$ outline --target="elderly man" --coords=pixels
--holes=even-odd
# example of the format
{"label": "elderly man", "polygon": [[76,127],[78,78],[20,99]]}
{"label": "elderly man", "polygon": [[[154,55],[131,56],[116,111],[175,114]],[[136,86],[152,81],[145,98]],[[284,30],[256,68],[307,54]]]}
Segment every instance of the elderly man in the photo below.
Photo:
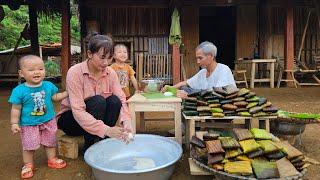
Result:
{"label": "elderly man", "polygon": [[235,80],[229,67],[216,61],[217,48],[213,43],[206,41],[200,44],[196,49],[196,58],[198,63],[202,69],[196,74],[188,80],[177,83],[174,87],[182,90],[177,92],[177,96],[184,98],[188,94],[202,90],[210,90],[215,87],[223,87],[228,85],[232,85],[236,86]]}

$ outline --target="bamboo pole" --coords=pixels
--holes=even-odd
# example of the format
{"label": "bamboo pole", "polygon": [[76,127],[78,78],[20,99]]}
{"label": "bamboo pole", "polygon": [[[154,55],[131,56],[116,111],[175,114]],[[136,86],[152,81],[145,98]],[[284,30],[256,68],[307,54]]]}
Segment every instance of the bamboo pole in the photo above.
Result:
{"label": "bamboo pole", "polygon": [[308,28],[310,17],[312,10],[310,10],[308,14],[307,20],[304,28],[303,35],[302,37],[300,46],[297,60],[300,61],[301,55],[302,50],[304,45],[305,40],[306,32]]}

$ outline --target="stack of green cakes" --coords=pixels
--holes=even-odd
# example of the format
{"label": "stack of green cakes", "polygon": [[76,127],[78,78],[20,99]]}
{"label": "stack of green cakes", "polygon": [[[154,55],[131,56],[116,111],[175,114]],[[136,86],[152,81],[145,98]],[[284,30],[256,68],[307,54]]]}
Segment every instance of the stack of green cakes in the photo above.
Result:
{"label": "stack of green cakes", "polygon": [[212,91],[202,91],[195,93],[189,95],[189,97],[183,100],[183,112],[188,116],[211,116],[215,117],[234,116],[256,117],[267,116],[276,116],[277,114],[278,108],[274,107],[270,101],[263,97],[258,96],[253,92],[245,88],[239,89],[235,88],[227,91],[222,88],[216,88]]}
{"label": "stack of green cakes", "polygon": [[[288,176],[300,175],[300,171],[306,168],[305,159],[304,155],[298,150],[292,146],[287,142],[282,142],[275,136],[263,129],[254,128],[249,130],[247,129],[237,129],[233,129],[232,137],[220,137],[215,134],[210,133],[204,134],[203,139],[193,136],[191,142],[191,149],[190,151],[191,157],[213,169],[226,172],[232,174],[250,177],[255,177],[260,179],[275,178],[284,178]],[[281,167],[283,163],[285,167]]]}

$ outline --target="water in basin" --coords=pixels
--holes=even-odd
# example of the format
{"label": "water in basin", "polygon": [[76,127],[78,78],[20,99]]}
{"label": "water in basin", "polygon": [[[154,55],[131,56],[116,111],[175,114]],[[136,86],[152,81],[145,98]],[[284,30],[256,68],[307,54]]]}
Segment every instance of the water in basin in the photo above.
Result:
{"label": "water in basin", "polygon": [[145,157],[124,157],[122,158],[116,159],[112,159],[107,165],[108,167],[108,164],[112,164],[112,168],[115,170],[129,171],[136,170],[142,170],[151,169],[157,166],[156,165],[155,161],[151,158]]}
{"label": "water in basin", "polygon": [[156,169],[167,166],[173,163],[179,159],[182,153],[182,149],[180,145],[175,142],[164,137],[157,136],[153,135],[136,135],[135,140],[127,145],[117,140],[110,139],[104,140],[94,145],[87,150],[85,154],[85,159],[87,163],[95,168],[110,172],[128,173],[136,173],[142,171],[147,171]]}

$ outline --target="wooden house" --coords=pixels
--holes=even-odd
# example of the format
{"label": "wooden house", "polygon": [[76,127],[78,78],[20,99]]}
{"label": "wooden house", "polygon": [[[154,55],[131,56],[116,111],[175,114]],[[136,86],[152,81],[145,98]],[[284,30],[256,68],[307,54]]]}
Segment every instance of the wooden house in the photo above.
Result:
{"label": "wooden house", "polygon": [[[300,59],[308,64],[313,64],[312,57],[320,53],[320,23],[317,17],[319,14],[315,7],[319,7],[319,4],[314,4],[318,1],[308,0],[202,0],[197,1],[187,0],[153,0],[155,1],[141,0],[136,1],[128,0],[119,1],[111,0],[107,1],[99,0],[79,0],[82,37],[85,37],[89,31],[94,30],[104,34],[111,34],[116,43],[125,43],[128,47],[130,51],[130,57],[134,66],[138,67],[137,54],[142,53],[152,55],[166,55],[172,53],[172,48],[168,43],[168,37],[170,32],[171,14],[174,7],[178,8],[180,13],[182,37],[183,46],[180,47],[180,51],[187,77],[189,77],[198,71],[198,67],[195,60],[195,49],[199,42],[206,41],[212,41],[218,48],[218,54],[217,58],[219,62],[226,64],[232,69],[234,68],[234,62],[239,58],[253,58],[255,50],[257,55],[262,58],[281,57],[286,57],[286,65],[289,69],[293,67],[293,61],[294,57],[298,56],[301,42],[308,14],[311,12]],[[154,63],[153,66],[159,65],[158,69],[164,64],[170,66],[171,59],[164,61],[157,59],[161,64]],[[143,71],[144,76],[149,71]],[[148,67],[143,66],[144,70]]]}
{"label": "wooden house", "polygon": [[[110,34],[114,39],[115,43],[124,43],[129,49],[131,63],[135,67],[140,79],[150,72],[161,72],[163,78],[172,78],[174,83],[183,79],[180,72],[183,68],[187,78],[196,73],[199,69],[195,60],[195,49],[199,43],[206,40],[214,43],[218,49],[217,60],[233,69],[235,61],[240,58],[253,58],[254,54],[262,58],[281,57],[285,59],[284,63],[287,69],[294,69],[294,58],[299,56],[301,61],[309,65],[314,64],[312,57],[320,54],[320,15],[319,1],[314,0],[188,0],[78,0],[81,27],[82,51],[84,57],[86,37],[90,31],[96,31],[102,34]],[[70,38],[69,11],[70,7],[69,0],[54,0],[63,4],[57,8],[62,15],[62,43],[66,49],[63,52],[62,72],[64,76],[70,65]],[[170,31],[171,15],[174,8],[179,9],[182,37],[182,46],[175,48],[168,44],[168,38]]]}

